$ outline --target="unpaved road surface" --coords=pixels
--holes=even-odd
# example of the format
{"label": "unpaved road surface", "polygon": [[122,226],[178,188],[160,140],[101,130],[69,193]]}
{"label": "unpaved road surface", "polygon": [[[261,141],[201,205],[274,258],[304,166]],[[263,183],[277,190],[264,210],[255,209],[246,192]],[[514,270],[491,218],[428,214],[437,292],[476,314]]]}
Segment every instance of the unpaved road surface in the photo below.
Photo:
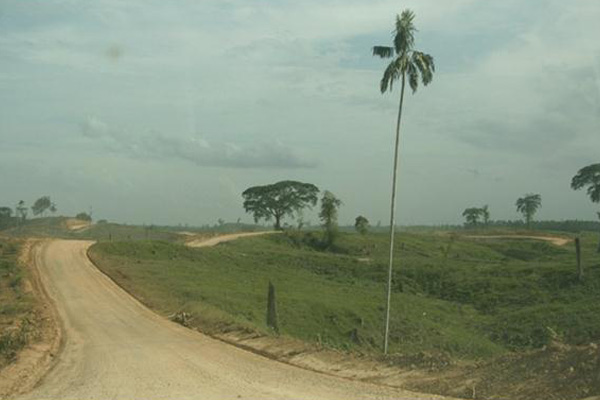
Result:
{"label": "unpaved road surface", "polygon": [[226,234],[217,236],[210,238],[204,238],[191,240],[185,243],[187,246],[194,247],[209,247],[214,246],[220,243],[234,240],[239,238],[279,233],[281,233],[277,231],[262,231],[258,232],[250,232],[240,233]]}
{"label": "unpaved road surface", "polygon": [[337,399],[341,400],[362,399],[442,399],[436,396],[415,394],[410,392],[332,377],[276,362],[226,344],[175,324],[153,313],[134,299],[93,266],[85,253],[92,242],[76,241],[53,241],[39,248],[38,267],[42,281],[54,303],[62,320],[64,344],[54,366],[36,388],[18,399],[125,399],[129,400],[172,399],[262,399]]}
{"label": "unpaved road surface", "polygon": [[558,246],[562,246],[572,241],[572,239],[560,237],[540,236],[535,236],[513,235],[482,235],[478,236],[467,236],[465,237],[476,239],[523,239],[538,240],[547,241],[553,244]]}

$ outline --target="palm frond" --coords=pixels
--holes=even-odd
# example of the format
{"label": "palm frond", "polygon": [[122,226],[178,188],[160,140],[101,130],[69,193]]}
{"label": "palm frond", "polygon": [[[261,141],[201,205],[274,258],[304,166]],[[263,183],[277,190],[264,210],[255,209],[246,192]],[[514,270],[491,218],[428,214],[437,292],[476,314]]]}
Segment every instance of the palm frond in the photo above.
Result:
{"label": "palm frond", "polygon": [[427,54],[418,51],[414,51],[411,58],[413,63],[416,65],[419,70],[424,86],[428,85],[432,80],[433,76],[433,72],[435,67],[433,63],[433,57]]}
{"label": "palm frond", "polygon": [[393,47],[385,46],[374,46],[372,50],[373,56],[378,56],[381,58],[390,58],[392,57],[394,53],[394,49]]}
{"label": "palm frond", "polygon": [[400,73],[397,63],[398,59],[397,59],[389,63],[385,70],[382,78],[380,83],[380,87],[381,93],[385,93],[389,89],[391,92],[393,87],[393,82],[397,79]]}
{"label": "palm frond", "polygon": [[409,84],[413,92],[414,93],[415,93],[418,87],[418,83],[419,73],[418,69],[413,62],[408,62],[407,67],[407,72]]}

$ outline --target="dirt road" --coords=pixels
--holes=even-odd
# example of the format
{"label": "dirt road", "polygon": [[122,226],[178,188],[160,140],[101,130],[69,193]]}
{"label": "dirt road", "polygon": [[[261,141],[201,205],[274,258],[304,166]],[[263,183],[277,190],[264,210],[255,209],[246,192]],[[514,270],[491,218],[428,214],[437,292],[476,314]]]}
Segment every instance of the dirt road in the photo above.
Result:
{"label": "dirt road", "polygon": [[278,231],[261,231],[259,232],[250,232],[238,233],[219,235],[208,239],[204,238],[189,240],[185,245],[192,247],[209,247],[214,246],[220,243],[234,240],[240,238],[244,237],[257,236],[267,234],[281,233]]}
{"label": "dirt road", "polygon": [[465,237],[469,238],[478,239],[522,239],[537,240],[546,241],[551,243],[557,246],[563,246],[568,243],[572,241],[572,239],[562,237],[542,236],[536,236],[514,235],[479,235],[475,236],[471,235]]}
{"label": "dirt road", "polygon": [[199,333],[182,327],[154,314],[121,289],[92,265],[85,254],[91,242],[77,241],[54,241],[36,250],[41,252],[38,266],[42,280],[57,308],[63,324],[64,345],[53,367],[36,389],[18,399],[125,399],[129,400],[140,399],[337,399],[441,399],[435,396],[417,394],[379,386],[336,378],[308,371],[273,361],[212,339]]}

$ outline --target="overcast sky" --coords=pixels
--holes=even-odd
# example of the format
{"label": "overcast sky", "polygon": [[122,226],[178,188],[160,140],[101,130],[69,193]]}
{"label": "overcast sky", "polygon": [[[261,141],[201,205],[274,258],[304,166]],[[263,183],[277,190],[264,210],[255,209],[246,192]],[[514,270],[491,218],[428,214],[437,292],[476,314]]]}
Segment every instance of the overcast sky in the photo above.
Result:
{"label": "overcast sky", "polygon": [[493,219],[516,219],[515,199],[528,192],[542,194],[541,219],[593,219],[595,208],[583,192],[571,191],[570,178],[584,165],[600,162],[600,0],[553,0],[335,1],[147,1],[40,1],[0,0],[0,207],[50,194],[61,214],[72,215],[93,206],[94,217],[129,223],[184,224],[213,224],[218,219],[252,221],[242,208],[241,192],[250,186],[290,179],[313,183],[336,194],[344,203],[339,220],[348,224],[360,213],[374,223],[388,221],[394,132],[399,92],[382,95],[378,86],[386,61],[371,56],[372,45],[389,45],[395,16],[407,7],[416,11],[417,48],[434,56],[437,70],[431,85],[406,98],[402,134],[398,205],[400,224],[461,223],[463,208],[489,204]]}

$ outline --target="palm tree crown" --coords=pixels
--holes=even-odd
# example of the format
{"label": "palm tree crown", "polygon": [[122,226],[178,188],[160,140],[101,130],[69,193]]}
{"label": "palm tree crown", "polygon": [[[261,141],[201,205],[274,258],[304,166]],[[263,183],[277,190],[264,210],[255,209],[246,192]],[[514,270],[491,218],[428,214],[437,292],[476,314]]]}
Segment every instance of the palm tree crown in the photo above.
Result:
{"label": "palm tree crown", "polygon": [[413,93],[417,90],[420,76],[424,86],[428,85],[432,80],[435,69],[433,56],[413,49],[414,43],[414,33],[416,29],[413,23],[415,15],[411,10],[404,10],[400,16],[396,15],[396,20],[395,29],[393,33],[393,47],[383,46],[373,46],[373,55],[383,58],[390,58],[395,57],[386,68],[380,83],[380,88],[382,93],[392,89],[394,81],[400,78],[404,79],[408,75],[408,81]]}
{"label": "palm tree crown", "polygon": [[524,197],[517,199],[516,203],[517,211],[522,213],[525,217],[528,226],[528,228],[530,224],[533,216],[536,213],[537,209],[541,207],[541,196],[538,194],[526,194]]}

